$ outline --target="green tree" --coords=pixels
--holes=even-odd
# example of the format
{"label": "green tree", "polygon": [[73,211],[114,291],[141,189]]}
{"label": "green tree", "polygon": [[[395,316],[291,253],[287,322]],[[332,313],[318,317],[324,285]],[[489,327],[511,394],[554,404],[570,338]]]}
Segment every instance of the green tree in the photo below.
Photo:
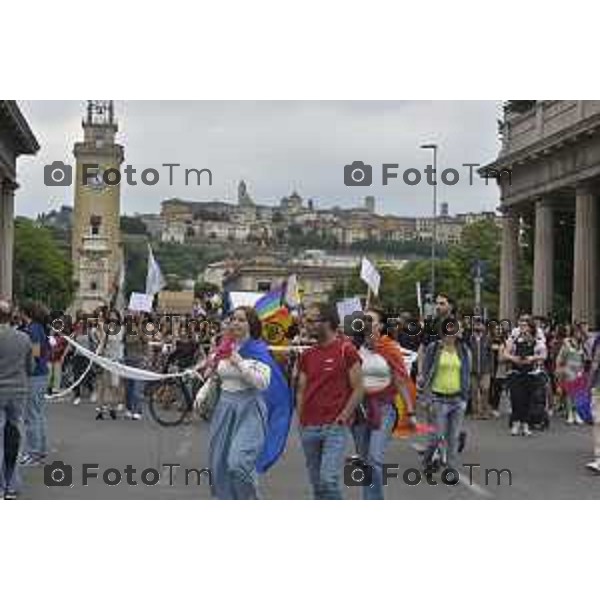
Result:
{"label": "green tree", "polygon": [[[482,288],[482,301],[492,315],[497,314],[500,249],[500,229],[491,221],[480,221],[465,227],[460,245],[449,248],[448,257],[436,259],[436,290],[441,290],[453,297],[462,311],[471,311],[474,306],[473,268],[476,260],[481,260],[485,262],[484,282]],[[419,259],[408,262],[402,269],[388,268],[379,268],[382,278],[379,298],[374,301],[387,311],[396,313],[404,311],[417,312],[416,284],[420,281],[424,292],[429,284],[431,276],[431,261],[426,259]],[[330,296],[331,301],[356,295],[366,296],[366,284],[360,280],[358,269],[350,278],[336,285]]]}
{"label": "green tree", "polygon": [[138,217],[123,215],[120,218],[120,228],[123,233],[130,234],[147,234],[147,228],[144,222]]}
{"label": "green tree", "polygon": [[64,248],[55,239],[51,230],[45,227],[36,226],[33,221],[19,216],[15,221],[14,264],[13,287],[16,300],[20,303],[26,300],[33,300],[42,302],[53,310],[63,310],[67,308],[72,300],[75,289],[73,278],[72,264],[68,255]]}

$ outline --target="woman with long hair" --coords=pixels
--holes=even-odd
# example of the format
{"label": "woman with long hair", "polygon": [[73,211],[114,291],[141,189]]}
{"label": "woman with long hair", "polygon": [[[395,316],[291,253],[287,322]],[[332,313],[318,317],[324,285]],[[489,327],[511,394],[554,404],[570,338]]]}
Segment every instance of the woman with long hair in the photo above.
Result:
{"label": "woman with long hair", "polygon": [[576,410],[576,397],[587,388],[585,370],[588,353],[586,345],[587,335],[579,325],[575,324],[569,328],[569,332],[562,344],[556,360],[556,373],[565,395],[566,402],[567,424],[583,424],[584,422]]}
{"label": "woman with long hair", "polygon": [[[114,310],[102,310],[99,315],[97,332],[99,337],[99,354],[115,362],[124,362],[124,325],[121,321],[119,313]],[[98,389],[99,405],[97,409],[96,420],[103,420],[107,413],[113,421],[117,419],[117,410],[123,401],[123,387],[119,376],[103,368],[98,378]]]}
{"label": "woman with long hair", "polygon": [[271,355],[267,345],[261,338],[262,326],[255,310],[249,307],[241,307],[234,310],[228,330],[211,361],[211,366],[218,381],[218,400],[211,420],[209,449],[213,496],[220,499],[258,499],[257,472],[264,472],[275,462],[285,447],[292,411],[291,393],[282,371]]}
{"label": "woman with long hair", "polygon": [[387,335],[385,314],[377,309],[366,310],[366,318],[370,321],[371,331],[369,335],[364,335],[359,342],[359,352],[365,392],[365,398],[352,429],[352,433],[360,460],[371,468],[373,477],[372,485],[363,487],[363,499],[368,500],[384,499],[382,471],[385,454],[397,416],[395,405],[395,397],[400,392],[408,405],[409,418],[414,419],[414,397],[409,387],[413,385],[405,366],[403,354],[399,345],[394,339]]}

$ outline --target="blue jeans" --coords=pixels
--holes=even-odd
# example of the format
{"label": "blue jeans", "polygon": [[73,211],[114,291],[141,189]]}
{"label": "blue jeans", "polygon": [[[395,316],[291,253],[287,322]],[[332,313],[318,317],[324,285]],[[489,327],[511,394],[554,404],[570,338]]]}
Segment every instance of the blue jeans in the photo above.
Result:
{"label": "blue jeans", "polygon": [[372,485],[363,487],[363,500],[384,500],[383,488],[382,467],[386,450],[396,418],[396,412],[393,405],[389,404],[382,408],[381,423],[378,429],[371,429],[367,422],[362,422],[352,427],[352,431],[358,455],[372,468]]}
{"label": "blue jeans", "polygon": [[45,395],[47,391],[48,375],[30,377],[30,395],[25,407],[25,423],[26,443],[25,448],[28,453],[38,456],[43,456],[47,454],[47,431],[46,402]]}
{"label": "blue jeans", "polygon": [[[125,379],[126,405],[126,409],[132,413],[141,413],[141,406],[143,402],[144,394],[144,388],[147,382],[127,378],[129,379]],[[128,366],[139,368],[143,368],[143,360],[136,357],[127,357],[124,363]]]}
{"label": "blue jeans", "polygon": [[447,456],[446,463],[451,468],[457,468],[459,436],[461,431],[467,404],[460,396],[448,398],[443,397],[433,394],[431,406],[431,422],[435,427],[436,433],[433,437],[431,448],[437,447],[445,441],[447,450]]}
{"label": "blue jeans", "polygon": [[310,481],[315,499],[342,499],[341,477],[345,460],[345,454],[348,437],[348,427],[334,424],[329,425],[307,426],[300,428],[300,435]]}
{"label": "blue jeans", "polygon": [[13,460],[6,461],[5,450],[5,428],[8,422],[17,429],[20,437],[22,435],[23,413],[23,402],[10,400],[0,401],[0,492],[11,490],[19,491],[20,483],[17,458],[18,448],[13,448],[14,453]]}

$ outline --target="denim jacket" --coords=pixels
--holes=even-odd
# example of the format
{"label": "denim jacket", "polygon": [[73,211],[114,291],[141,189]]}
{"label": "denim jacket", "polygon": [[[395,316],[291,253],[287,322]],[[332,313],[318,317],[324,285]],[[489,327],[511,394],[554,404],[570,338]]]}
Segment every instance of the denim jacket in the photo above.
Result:
{"label": "denim jacket", "polygon": [[[434,375],[438,364],[443,345],[441,341],[436,341],[429,344],[426,349],[423,364],[423,388],[427,394],[430,394]],[[470,356],[468,348],[462,343],[458,342],[456,346],[458,355],[461,363],[461,388],[460,395],[464,401],[468,401],[470,386]]]}

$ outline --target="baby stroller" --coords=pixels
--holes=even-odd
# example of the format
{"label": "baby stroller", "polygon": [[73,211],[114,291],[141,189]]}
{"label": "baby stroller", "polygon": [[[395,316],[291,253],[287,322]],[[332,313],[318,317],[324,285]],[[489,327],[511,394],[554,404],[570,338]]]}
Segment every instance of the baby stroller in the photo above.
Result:
{"label": "baby stroller", "polygon": [[529,417],[529,424],[531,428],[541,431],[548,429],[550,425],[550,421],[548,409],[548,388],[551,384],[550,379],[545,371],[540,369],[531,373],[529,376],[533,378],[533,391],[531,399]]}

